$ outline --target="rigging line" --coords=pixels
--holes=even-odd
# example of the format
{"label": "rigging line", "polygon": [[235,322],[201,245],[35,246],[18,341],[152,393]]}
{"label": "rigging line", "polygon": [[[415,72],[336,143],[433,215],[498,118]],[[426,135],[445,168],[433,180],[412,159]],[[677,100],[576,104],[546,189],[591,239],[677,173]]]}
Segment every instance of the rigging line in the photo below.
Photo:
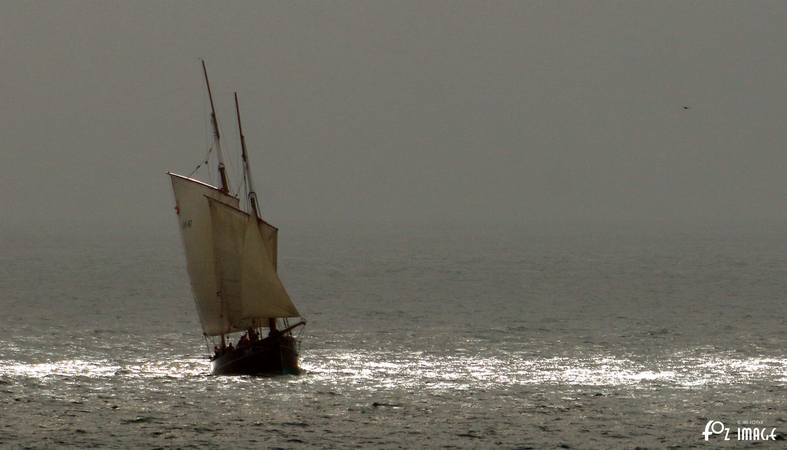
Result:
{"label": "rigging line", "polygon": [[[233,172],[233,173],[237,173],[240,169],[239,168],[238,157],[234,156],[232,152],[225,152],[224,156],[225,160],[225,167],[229,167]],[[222,126],[220,125],[218,126],[222,136],[226,139],[226,135]],[[240,186],[233,192],[236,197],[239,195],[240,190]],[[231,194],[232,193],[231,184],[228,179],[228,188]]]}
{"label": "rigging line", "polygon": [[204,158],[203,159],[188,176],[191,177],[204,165],[208,165],[209,161],[209,157],[214,147],[210,146]]}
{"label": "rigging line", "polygon": [[[233,153],[228,157],[232,165],[232,169],[237,173],[239,172],[243,173],[243,163],[241,162],[241,158],[237,155]],[[245,187],[245,180],[238,180],[237,188],[235,191],[235,197],[240,196],[241,192],[241,189]]]}
{"label": "rigging line", "polygon": [[209,355],[212,355],[213,353],[213,352],[210,345],[211,343],[210,341],[209,343],[208,336],[204,334],[203,335],[204,341]]}
{"label": "rigging line", "polygon": [[[243,164],[240,157],[239,159],[238,157],[238,166],[236,170],[241,171],[239,172],[244,172],[243,168]],[[245,178],[245,173],[244,175],[244,186],[243,191],[241,191],[239,188],[239,195],[240,193],[240,192],[244,192],[244,194],[247,190],[247,181]]]}
{"label": "rigging line", "polygon": [[210,126],[208,116],[209,118],[208,109],[208,98],[204,93],[202,97],[203,109],[203,136],[204,142],[208,142],[212,147],[212,137],[209,130]]}
{"label": "rigging line", "polygon": [[[246,181],[245,172],[241,183],[239,183],[238,187],[235,193],[236,197],[240,195],[241,192],[245,192],[246,186]],[[243,172],[242,168],[239,164],[235,164],[236,161],[233,161],[233,169],[237,171]]]}
{"label": "rigging line", "polygon": [[[204,92],[201,97],[202,103],[202,110],[203,112],[202,117],[205,119],[202,121],[203,129],[203,142],[208,143],[208,149],[205,156],[195,168],[188,176],[191,177],[203,166],[209,166],[209,158],[213,150],[213,138],[210,132],[209,116],[208,95]],[[202,60],[198,58],[198,62]]]}
{"label": "rigging line", "polygon": [[[247,197],[247,194],[246,194],[248,190],[247,186],[247,182],[246,177],[244,172],[244,175],[241,186],[240,185],[237,193],[236,191],[236,196],[239,196],[242,191],[244,193],[244,197]],[[247,203],[246,201],[246,206],[250,209],[250,208]]]}

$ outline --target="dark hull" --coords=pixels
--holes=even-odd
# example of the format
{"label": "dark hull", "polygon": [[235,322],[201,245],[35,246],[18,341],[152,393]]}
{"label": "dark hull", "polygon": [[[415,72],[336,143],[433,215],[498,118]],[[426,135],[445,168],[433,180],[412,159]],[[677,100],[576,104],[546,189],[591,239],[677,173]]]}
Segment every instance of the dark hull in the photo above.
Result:
{"label": "dark hull", "polygon": [[285,335],[268,337],[249,346],[224,353],[212,360],[212,374],[217,375],[270,375],[297,374],[301,373],[298,363],[297,341],[291,336]]}

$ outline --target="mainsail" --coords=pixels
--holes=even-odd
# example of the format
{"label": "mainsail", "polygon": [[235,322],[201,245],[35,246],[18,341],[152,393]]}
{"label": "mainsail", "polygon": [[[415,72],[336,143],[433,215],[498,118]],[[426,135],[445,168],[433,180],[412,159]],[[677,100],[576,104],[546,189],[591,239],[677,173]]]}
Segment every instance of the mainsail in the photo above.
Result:
{"label": "mainsail", "polygon": [[215,273],[213,237],[211,218],[207,198],[211,198],[235,207],[239,204],[239,199],[223,193],[219,189],[199,181],[169,172],[175,197],[180,231],[186,258],[186,264],[197,309],[204,333],[208,335],[221,335],[228,327],[228,323],[223,317]]}

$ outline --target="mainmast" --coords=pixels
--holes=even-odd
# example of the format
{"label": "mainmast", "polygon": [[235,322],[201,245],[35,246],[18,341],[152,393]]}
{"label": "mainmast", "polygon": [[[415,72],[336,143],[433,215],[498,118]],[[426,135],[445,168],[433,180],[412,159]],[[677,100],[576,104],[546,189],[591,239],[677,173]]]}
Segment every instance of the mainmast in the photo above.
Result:
{"label": "mainmast", "polygon": [[212,93],[208,77],[204,60],[201,60],[205,80],[209,97],[211,109],[211,120],[213,128],[218,162],[218,168],[220,180],[220,189],[224,194],[229,194],[229,187],[223,155],[220,142],[220,135],[218,123],[213,100]]}
{"label": "mainmast", "polygon": [[257,195],[254,189],[247,152],[245,137],[242,128],[237,92],[235,92],[234,96],[239,133],[240,134],[241,150],[244,173],[248,184],[248,197],[251,208],[258,219],[262,217],[261,216],[257,199]]}

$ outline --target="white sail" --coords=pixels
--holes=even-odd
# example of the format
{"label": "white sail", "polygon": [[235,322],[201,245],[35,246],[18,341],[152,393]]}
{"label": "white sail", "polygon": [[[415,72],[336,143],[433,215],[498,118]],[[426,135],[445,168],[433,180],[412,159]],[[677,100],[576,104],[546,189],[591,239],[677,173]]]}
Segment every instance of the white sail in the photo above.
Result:
{"label": "white sail", "polygon": [[259,226],[268,251],[275,271],[277,268],[277,250],[278,245],[277,241],[278,233],[278,229],[272,225],[261,219]]}
{"label": "white sail", "polygon": [[267,324],[268,318],[298,317],[300,315],[290,298],[277,274],[274,266],[276,235],[276,228],[241,210],[213,198],[208,198],[212,226],[217,284],[228,326],[225,332],[238,331]]}
{"label": "white sail", "polygon": [[221,299],[217,296],[218,289],[217,285],[211,216],[207,198],[235,207],[239,204],[238,199],[223,193],[216,188],[199,181],[169,172],[175,197],[180,231],[185,252],[187,269],[203,332],[208,335],[218,335],[227,331],[229,322],[222,310]]}

